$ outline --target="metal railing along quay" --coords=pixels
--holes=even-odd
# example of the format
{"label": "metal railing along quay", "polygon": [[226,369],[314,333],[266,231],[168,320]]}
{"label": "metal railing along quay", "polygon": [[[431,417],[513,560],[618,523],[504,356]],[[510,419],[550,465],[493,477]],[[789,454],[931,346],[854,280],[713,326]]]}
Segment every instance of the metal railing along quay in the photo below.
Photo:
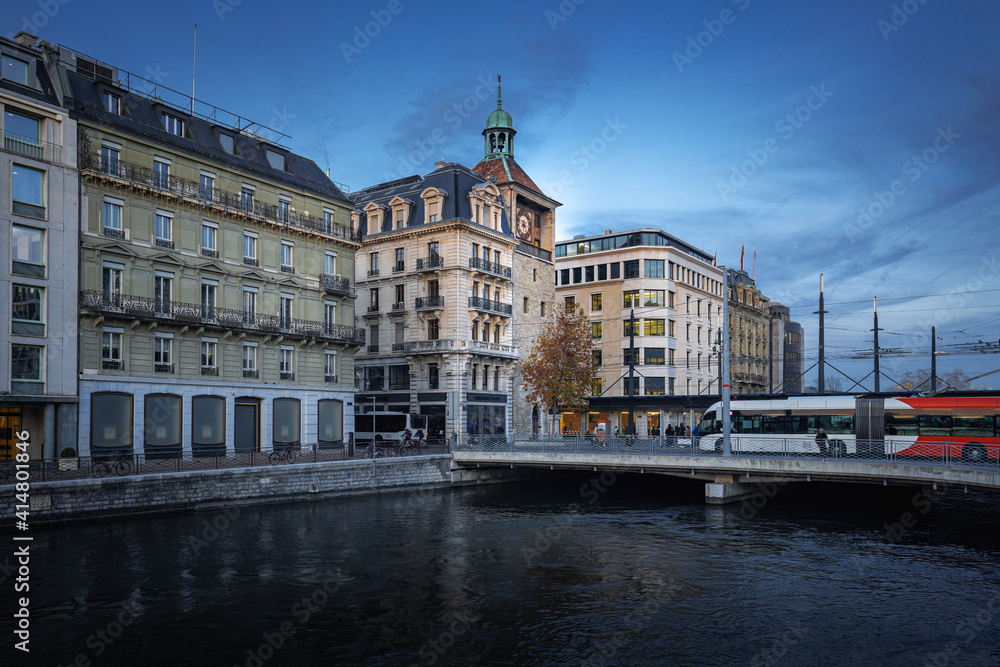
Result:
{"label": "metal railing along quay", "polygon": [[[883,440],[864,440],[829,438],[822,451],[814,438],[771,438],[735,436],[731,438],[731,456],[735,458],[822,460],[852,462],[864,461],[900,464],[913,464],[993,470],[1000,472],[1000,445],[947,441],[924,443],[914,446],[910,440],[887,438]],[[637,436],[581,434],[575,435],[552,435],[464,434],[452,442],[452,451],[470,451],[522,453],[562,453],[604,455],[635,455],[671,457],[722,457],[722,438],[717,434],[706,436]]]}
{"label": "metal railing along quay", "polygon": [[[0,485],[24,481],[38,482],[171,473],[201,470],[216,470],[283,465],[304,465],[334,461],[354,461],[372,458],[369,445],[356,445],[351,457],[347,445],[324,445],[306,444],[285,448],[279,447],[270,452],[262,451],[240,452],[232,454],[220,453],[127,453],[110,453],[92,456],[51,459],[34,459],[29,462],[27,471],[29,476],[25,479],[23,471],[19,479],[17,464],[13,460],[0,461]],[[449,453],[447,443],[441,440],[432,440],[422,444],[415,443],[409,448],[375,448],[376,459]]]}

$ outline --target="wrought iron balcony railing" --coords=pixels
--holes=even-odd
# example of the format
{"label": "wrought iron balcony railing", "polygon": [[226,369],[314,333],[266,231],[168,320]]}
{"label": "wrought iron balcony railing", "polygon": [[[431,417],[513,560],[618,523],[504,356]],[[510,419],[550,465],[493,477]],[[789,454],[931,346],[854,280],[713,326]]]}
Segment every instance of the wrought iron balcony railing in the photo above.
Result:
{"label": "wrought iron balcony railing", "polygon": [[82,290],[81,295],[81,311],[141,320],[172,322],[179,324],[195,324],[209,328],[252,332],[281,334],[294,338],[326,340],[361,345],[365,340],[365,329],[358,327],[330,324],[318,321],[300,320],[283,317],[208,306],[90,290]]}
{"label": "wrought iron balcony railing", "polygon": [[425,309],[442,308],[444,305],[444,297],[440,296],[432,296],[428,297],[417,297],[415,301],[415,306],[417,310]]}
{"label": "wrought iron balcony railing", "polygon": [[25,157],[56,163],[61,162],[62,149],[61,145],[42,141],[32,137],[21,135],[0,129],[0,144],[4,151]]}
{"label": "wrought iron balcony railing", "polygon": [[367,348],[367,352],[370,353],[378,353],[379,351],[379,347],[378,343],[373,345],[368,345]]}
{"label": "wrought iron balcony railing", "polygon": [[170,363],[154,363],[154,372],[161,373],[174,374],[174,365]]}
{"label": "wrought iron balcony railing", "polygon": [[549,251],[529,244],[522,241],[517,247],[517,251],[532,255],[544,260],[551,261],[552,259],[552,253]]}
{"label": "wrought iron balcony railing", "polygon": [[336,375],[325,375],[324,378],[325,382],[330,383],[337,383],[338,381],[338,376]]}
{"label": "wrought iron balcony railing", "polygon": [[243,369],[242,374],[242,378],[251,378],[255,379],[259,378],[259,374],[258,370],[254,369]]}
{"label": "wrought iron balcony railing", "polygon": [[393,311],[401,311],[406,309],[405,303],[403,302],[397,302],[392,304],[391,309]]}
{"label": "wrought iron balcony railing", "polygon": [[402,351],[405,349],[405,343],[393,343],[391,349],[393,352],[397,352]]}
{"label": "wrought iron balcony railing", "polygon": [[84,174],[98,178],[114,179],[138,188],[144,188],[217,210],[230,215],[249,218],[283,227],[293,227],[330,236],[353,243],[360,243],[360,233],[346,226],[298,211],[286,211],[278,206],[247,199],[240,194],[206,186],[198,182],[170,175],[158,174],[151,168],[115,159],[102,158],[99,153],[81,151],[79,168]]}
{"label": "wrought iron balcony railing", "polygon": [[211,249],[201,248],[201,255],[212,258],[218,258],[219,254],[217,250]]}
{"label": "wrought iron balcony railing", "polygon": [[201,366],[201,374],[208,376],[218,376],[218,368],[213,366]]}
{"label": "wrought iron balcony railing", "polygon": [[472,257],[469,262],[470,268],[476,269],[480,271],[509,279],[512,275],[511,267],[504,266],[500,264],[476,257]]}
{"label": "wrought iron balcony railing", "polygon": [[418,258],[416,261],[416,267],[417,271],[434,269],[443,267],[443,258],[438,255],[433,255],[427,258]]}
{"label": "wrought iron balcony railing", "polygon": [[393,272],[395,273],[404,272],[405,270],[405,263],[403,262],[397,262],[393,267]]}
{"label": "wrought iron balcony railing", "polygon": [[351,287],[351,283],[349,279],[343,276],[332,274],[321,274],[319,277],[321,285],[327,293],[344,295],[353,298],[356,296],[355,290]]}
{"label": "wrought iron balcony railing", "polygon": [[480,297],[469,297],[469,307],[488,312],[494,312],[505,315],[511,315],[512,311],[512,305],[503,303]]}

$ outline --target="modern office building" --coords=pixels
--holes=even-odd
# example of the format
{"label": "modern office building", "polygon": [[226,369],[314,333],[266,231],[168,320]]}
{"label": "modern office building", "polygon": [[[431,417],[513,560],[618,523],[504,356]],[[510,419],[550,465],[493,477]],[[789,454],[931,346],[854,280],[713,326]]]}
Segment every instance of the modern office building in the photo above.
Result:
{"label": "modern office building", "polygon": [[753,278],[744,270],[728,269],[730,298],[729,303],[730,363],[730,375],[733,394],[739,395],[759,394],[768,393],[770,386],[770,351],[769,347],[770,325],[770,301],[757,287]]}
{"label": "modern office building", "polygon": [[790,320],[790,309],[780,303],[772,302],[769,307],[770,321],[770,338],[769,393],[801,394],[803,390],[803,366],[804,332],[800,323]]}
{"label": "modern office building", "polygon": [[339,443],[353,427],[353,354],[363,342],[364,331],[354,328],[354,254],[361,243],[349,223],[353,204],[315,163],[281,146],[282,134],[61,46],[58,55],[70,115],[79,126],[81,264],[80,285],[80,442],[83,455],[121,451],[157,457],[271,449],[280,446]]}
{"label": "modern office building", "polygon": [[[723,270],[714,264],[713,257],[659,229],[643,229],[615,232],[609,229],[601,235],[580,237],[556,243],[556,290],[559,307],[568,310],[582,309],[591,321],[594,365],[597,374],[587,415],[569,412],[562,414],[563,430],[592,432],[595,425],[603,422],[609,431],[627,432],[630,411],[635,414],[636,434],[644,435],[683,423],[690,426],[692,412],[711,402],[718,393],[718,332],[722,320]],[[631,385],[628,378],[630,361],[635,361]]]}
{"label": "modern office building", "polygon": [[78,206],[77,137],[76,121],[65,112],[51,47],[23,30],[12,39],[0,38],[0,178],[2,198],[0,205],[0,301],[6,314],[0,320],[0,459],[11,459],[16,452],[16,433],[28,431],[30,458],[55,458],[65,447],[76,449],[77,425]]}

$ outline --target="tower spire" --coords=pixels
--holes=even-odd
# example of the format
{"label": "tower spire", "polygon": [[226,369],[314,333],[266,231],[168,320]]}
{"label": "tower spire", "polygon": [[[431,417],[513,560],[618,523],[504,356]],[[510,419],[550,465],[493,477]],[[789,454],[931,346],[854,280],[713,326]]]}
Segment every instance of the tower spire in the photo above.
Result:
{"label": "tower spire", "polygon": [[502,109],[502,100],[501,75],[498,73],[497,108],[491,112],[487,120],[486,126],[482,133],[484,137],[484,159],[501,159],[505,157],[512,158],[514,154],[513,149],[513,141],[516,131],[513,126],[512,119],[509,113]]}

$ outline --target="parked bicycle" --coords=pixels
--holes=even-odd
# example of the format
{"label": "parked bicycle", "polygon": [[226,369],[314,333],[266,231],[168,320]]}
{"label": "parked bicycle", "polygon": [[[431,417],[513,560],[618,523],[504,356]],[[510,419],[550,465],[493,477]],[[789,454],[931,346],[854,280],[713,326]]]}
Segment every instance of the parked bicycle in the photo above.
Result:
{"label": "parked bicycle", "polygon": [[119,476],[127,476],[131,470],[131,457],[128,457],[124,454],[120,454],[115,457],[97,460],[92,463],[92,474],[96,477],[101,478],[113,473]]}
{"label": "parked bicycle", "polygon": [[291,446],[286,446],[286,447],[272,451],[267,458],[272,465],[276,465],[283,463],[292,464],[295,460],[295,452]]}

